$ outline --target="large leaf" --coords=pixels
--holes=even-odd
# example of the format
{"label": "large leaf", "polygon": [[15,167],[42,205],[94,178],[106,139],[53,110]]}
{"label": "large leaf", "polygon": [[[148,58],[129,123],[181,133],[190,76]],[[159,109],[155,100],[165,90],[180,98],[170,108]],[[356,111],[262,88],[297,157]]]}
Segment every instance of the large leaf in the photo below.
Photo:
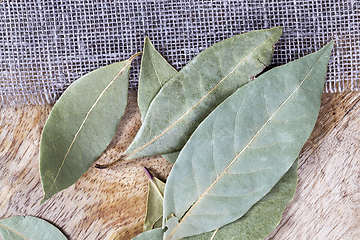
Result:
{"label": "large leaf", "polygon": [[189,63],[177,74],[165,84],[150,104],[147,114],[139,131],[131,145],[126,151],[126,159],[148,156],[173,152],[181,149],[200,122],[220,103],[240,87],[247,83],[264,68],[264,66],[269,64],[274,50],[273,44],[280,38],[282,30],[280,27],[272,29],[248,32],[222,41],[205,50],[197,56]]}
{"label": "large leaf", "polygon": [[264,239],[269,233],[273,231],[280,221],[284,210],[286,206],[292,199],[296,190],[297,180],[297,174],[298,158],[288,171],[271,190],[269,193],[262,198],[246,212],[246,214],[239,219],[214,231],[205,233],[198,235],[184,238],[187,240],[220,240],[227,239],[250,240]]}
{"label": "large leaf", "polygon": [[56,193],[70,186],[74,183],[82,176],[105,149],[112,139],[125,109],[127,101],[128,85],[128,77],[130,65],[133,58],[128,60],[116,63],[98,69],[85,75],[77,80],[69,86],[54,106],[44,127],[41,138],[40,147],[40,170],[42,183],[45,194],[42,203]]}
{"label": "large leaf", "polygon": [[155,177],[152,177],[149,172],[145,169],[146,172],[149,177],[149,186],[147,200],[147,204],[146,215],[144,223],[144,231],[148,231],[152,229],[161,227],[162,225],[163,203],[165,183]]}
{"label": "large leaf", "polygon": [[0,231],[1,235],[4,240],[40,240],[38,239],[47,240],[64,240],[68,239],[62,234],[62,232],[51,224],[42,219],[30,216],[15,216],[9,218],[0,220]]}
{"label": "large leaf", "polygon": [[164,205],[164,220],[173,215],[166,223],[167,230],[165,234],[166,239],[177,239],[214,230],[239,218],[243,215],[259,200],[267,194],[292,165],[303,145],[311,133],[318,114],[325,78],[327,66],[333,43],[332,42],[319,51],[287,64],[273,69],[263,74],[254,81],[244,86],[238,90],[215,109],[198,127],[182,150],[171,171],[165,188]]}
{"label": "large leaf", "polygon": [[153,99],[165,83],[174,76],[177,72],[156,50],[148,37],[146,37],[144,43],[143,53],[142,57],[140,73],[138,91],[138,104],[140,111],[141,115],[141,119],[143,120],[148,110],[149,106]]}

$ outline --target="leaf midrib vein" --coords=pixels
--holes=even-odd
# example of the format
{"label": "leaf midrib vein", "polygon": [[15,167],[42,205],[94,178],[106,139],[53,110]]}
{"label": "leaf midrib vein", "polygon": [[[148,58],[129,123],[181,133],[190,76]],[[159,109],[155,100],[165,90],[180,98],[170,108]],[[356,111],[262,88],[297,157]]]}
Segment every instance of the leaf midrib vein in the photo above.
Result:
{"label": "leaf midrib vein", "polygon": [[1,224],[0,223],[0,227],[2,227],[6,229],[11,232],[12,232],[17,235],[18,235],[27,240],[31,240],[30,239],[25,237],[16,231],[12,229]]}
{"label": "leaf midrib vein", "polygon": [[220,80],[218,84],[214,85],[216,86],[204,96],[193,106],[187,111],[179,118],[167,128],[157,136],[142,146],[136,149],[132,152],[127,155],[128,157],[132,155],[146,147],[158,139],[168,131],[175,125],[180,121],[187,115],[198,105],[214,91],[226,78],[234,72],[236,68],[258,49],[260,47],[265,44],[268,40],[273,38],[277,33],[274,33],[261,44],[258,46],[245,57],[222,79]]}
{"label": "leaf midrib vein", "polygon": [[157,68],[156,68],[154,63],[153,60],[152,56],[150,54],[150,61],[155,73],[155,74],[160,86],[161,89],[163,85],[162,82],[161,84],[160,78],[157,71]]}
{"label": "leaf midrib vein", "polygon": [[292,96],[298,91],[305,81],[309,76],[322,58],[322,56],[326,53],[324,52],[318,59],[316,63],[313,66],[308,73],[304,78],[299,85],[289,96],[278,108],[269,118],[258,131],[254,136],[248,143],[240,152],[229,164],[224,170],[214,181],[208,188],[200,197],[190,208],[186,213],[181,219],[179,223],[173,230],[168,238],[169,240],[186,218],[192,211],[200,201],[210,190],[215,184],[225,173],[231,166],[236,160],[249,146],[256,138],[260,133],[264,127],[268,124],[273,117]]}
{"label": "leaf midrib vein", "polygon": [[110,82],[104,89],[94,103],[87,113],[83,121],[70,144],[57,173],[55,177],[49,190],[49,192],[50,192],[54,185],[59,175],[61,170],[65,163],[67,157],[74,143],[83,127],[87,120],[90,114],[100,100],[103,95],[113,83],[130,65],[132,61],[137,55],[138,54],[136,54],[129,59],[128,59],[126,63],[121,69],[118,73]]}
{"label": "leaf midrib vein", "polygon": [[213,240],[215,237],[219,229],[218,227],[214,232],[210,239],[208,240]]}

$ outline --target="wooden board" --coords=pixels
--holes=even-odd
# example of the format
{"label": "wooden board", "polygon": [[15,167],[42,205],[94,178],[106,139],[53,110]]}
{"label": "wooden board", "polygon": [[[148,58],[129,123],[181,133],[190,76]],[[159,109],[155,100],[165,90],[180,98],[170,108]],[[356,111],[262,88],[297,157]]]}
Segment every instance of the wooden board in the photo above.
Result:
{"label": "wooden board", "polygon": [[[142,169],[145,166],[160,179],[165,180],[171,168],[170,164],[160,157],[155,157],[124,161],[113,167],[103,170],[92,168],[73,186],[57,194],[41,206],[38,205],[43,195],[39,173],[39,145],[41,130],[51,109],[49,105],[43,106],[24,106],[18,107],[4,106],[0,107],[0,218],[18,215],[29,215],[41,217],[56,225],[71,239],[130,239],[141,232],[144,218],[147,186],[147,178]],[[313,132],[300,155],[298,187],[294,199],[285,210],[281,223],[268,237],[268,239],[360,239],[360,183],[359,147],[360,143],[360,106],[358,102],[359,92],[344,92],[335,94],[323,94],[322,105],[318,120]],[[131,93],[125,115],[111,144],[98,161],[100,163],[110,162],[120,156],[132,140],[140,125],[140,116],[136,103],[136,93]]]}

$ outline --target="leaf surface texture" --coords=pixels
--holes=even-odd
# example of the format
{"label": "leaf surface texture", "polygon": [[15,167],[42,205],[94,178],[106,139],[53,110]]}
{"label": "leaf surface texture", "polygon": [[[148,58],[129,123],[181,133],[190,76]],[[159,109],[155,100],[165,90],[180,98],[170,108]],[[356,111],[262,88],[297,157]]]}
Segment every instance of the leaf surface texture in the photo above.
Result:
{"label": "leaf surface texture", "polygon": [[24,216],[16,216],[0,220],[0,234],[4,240],[40,240],[38,239],[45,240],[65,240],[67,239],[60,230],[51,224],[46,221],[36,217],[28,216],[22,217]]}
{"label": "leaf surface texture", "polygon": [[333,43],[329,43],[321,50],[290,63],[273,69],[261,75],[255,80],[239,89],[221,104],[201,123],[182,150],[171,171],[165,188],[164,205],[164,216],[175,215],[166,222],[167,229],[165,239],[177,239],[214,230],[241,217],[258,201],[267,194],[292,165],[310,134],[313,128],[318,115],[328,62]]}
{"label": "leaf surface texture", "polygon": [[246,214],[239,219],[220,228],[213,231],[194,236],[184,238],[184,240],[214,240],[233,239],[244,240],[263,239],[270,233],[271,233],[280,222],[284,210],[286,206],[292,199],[295,193],[297,182],[297,174],[298,158],[288,171],[276,184],[267,195],[262,198],[247,211]]}
{"label": "leaf surface texture", "polygon": [[89,168],[105,149],[113,138],[121,118],[124,113],[127,101],[128,85],[128,77],[131,60],[127,60],[109,65],[98,69],[83,76],[69,86],[54,106],[43,129],[40,145],[40,170],[42,183],[45,194],[42,203],[58,192],[70,186],[78,180]]}
{"label": "leaf surface texture", "polygon": [[191,61],[163,86],[159,92],[152,101],[142,125],[134,140],[125,153],[127,159],[149,156],[173,152],[180,150],[198,125],[215,107],[240,87],[249,82],[256,75],[263,70],[264,66],[269,64],[274,50],[273,44],[280,38],[282,31],[281,27],[271,29],[254,31],[238,35],[220,42],[202,52]]}

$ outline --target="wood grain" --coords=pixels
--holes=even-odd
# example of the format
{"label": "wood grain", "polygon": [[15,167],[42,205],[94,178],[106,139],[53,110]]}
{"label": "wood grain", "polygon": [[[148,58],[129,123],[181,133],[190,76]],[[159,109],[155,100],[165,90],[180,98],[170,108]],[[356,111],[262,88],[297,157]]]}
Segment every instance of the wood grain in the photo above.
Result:
{"label": "wood grain", "polygon": [[[40,206],[38,205],[44,194],[41,185],[38,162],[39,158],[39,143],[42,128],[51,109],[51,106],[25,106],[21,107],[1,107],[0,142],[1,146],[0,163],[0,185],[1,189],[0,210],[0,219],[15,215],[29,215],[41,217],[57,226],[72,240],[85,239],[103,239],[108,238],[129,239],[142,232],[145,211],[147,184],[147,176],[141,167],[145,166],[160,179],[165,180],[171,167],[169,163],[160,157],[145,158],[122,162],[108,169],[101,169],[92,168],[73,186],[59,193]],[[129,97],[129,103],[116,135],[98,162],[102,163],[109,162],[119,157],[131,142],[140,126],[140,114],[137,106],[135,93],[131,93]]]}
{"label": "wood grain", "polygon": [[[146,166],[158,177],[165,180],[172,166],[160,157],[145,158],[122,162],[115,166],[104,170],[92,168],[73,186],[57,194],[44,204],[39,206],[43,193],[40,180],[38,164],[40,133],[52,106],[44,106],[25,106],[19,107],[1,106],[0,111],[0,218],[18,215],[29,215],[41,217],[56,225],[71,239],[130,239],[141,232],[144,218],[147,186],[147,178],[141,167]],[[360,177],[359,151],[360,139],[360,108],[358,92],[344,92],[333,94],[324,93],[319,117],[313,132],[300,154],[299,175],[298,187],[294,199],[288,206],[279,225],[266,239],[360,239]],[[98,162],[102,163],[109,162],[121,155],[132,140],[140,125],[140,115],[136,105],[136,95],[131,93],[125,115],[112,142]]]}
{"label": "wood grain", "polygon": [[317,239],[321,240],[328,239],[360,239],[360,192],[360,167],[359,163],[360,155],[359,147],[360,143],[360,106],[359,102],[360,98],[360,92],[343,92],[334,94],[324,93],[322,97],[322,103],[318,118],[313,132],[301,151],[298,172],[299,179],[297,189],[293,200],[286,208],[279,226],[266,239]]}

